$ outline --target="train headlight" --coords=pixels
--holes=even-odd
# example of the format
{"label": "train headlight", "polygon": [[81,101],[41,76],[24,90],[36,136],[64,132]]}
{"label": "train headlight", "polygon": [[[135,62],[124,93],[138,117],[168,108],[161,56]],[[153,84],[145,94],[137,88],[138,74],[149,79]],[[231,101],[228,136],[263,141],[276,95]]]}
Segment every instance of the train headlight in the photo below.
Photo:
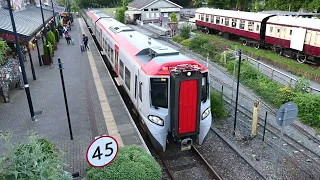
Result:
{"label": "train headlight", "polygon": [[156,116],[150,115],[149,114],[148,118],[150,121],[160,126],[163,126],[164,125],[164,121],[160,118]]}
{"label": "train headlight", "polygon": [[211,112],[210,107],[206,109],[202,114],[202,120],[206,118],[210,113]]}

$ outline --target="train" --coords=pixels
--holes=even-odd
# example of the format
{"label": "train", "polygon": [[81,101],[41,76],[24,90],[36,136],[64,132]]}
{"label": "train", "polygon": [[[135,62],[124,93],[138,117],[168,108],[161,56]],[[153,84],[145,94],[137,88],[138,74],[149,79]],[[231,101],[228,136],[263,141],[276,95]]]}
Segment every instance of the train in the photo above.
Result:
{"label": "train", "polygon": [[98,10],[91,10],[86,12],[85,19],[88,25],[101,48],[100,53],[106,57],[108,63],[116,75],[115,79],[117,86],[122,86],[132,102],[139,115],[139,121],[149,138],[155,150],[159,152],[166,152],[167,143],[173,142],[183,150],[189,150],[192,144],[203,144],[211,127],[212,121],[211,111],[209,82],[208,78],[209,72],[207,68],[195,60],[190,58],[150,37],[144,35]]}
{"label": "train", "polygon": [[319,65],[320,63],[320,19],[314,18],[306,18],[294,16],[285,16],[274,14],[270,14],[238,11],[209,8],[200,8],[195,11],[195,19],[197,28],[207,34],[217,32],[228,38],[231,36],[241,39],[243,45],[251,45],[256,49],[263,47],[278,53],[283,56],[294,59],[301,63],[307,62]]}

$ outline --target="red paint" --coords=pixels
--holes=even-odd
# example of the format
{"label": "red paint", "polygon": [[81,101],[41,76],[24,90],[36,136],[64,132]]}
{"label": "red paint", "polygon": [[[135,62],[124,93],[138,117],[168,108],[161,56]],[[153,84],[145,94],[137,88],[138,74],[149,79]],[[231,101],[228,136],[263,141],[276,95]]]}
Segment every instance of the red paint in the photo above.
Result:
{"label": "red paint", "polygon": [[[0,38],[7,42],[14,42],[15,44],[15,36],[13,34],[7,33],[0,33],[1,34]],[[18,40],[23,42],[24,44],[25,40],[25,39],[20,37],[18,34]]]}
{"label": "red paint", "polygon": [[[151,75],[157,76],[164,75],[170,75],[171,70],[177,66],[178,65],[184,64],[188,64],[195,65],[199,67],[201,72],[202,72],[208,69],[195,60],[189,60],[187,59],[183,61],[166,62],[168,63],[157,64],[154,60],[152,60],[144,66],[143,67],[142,69],[146,74]],[[169,68],[164,69],[162,68],[167,67]]]}
{"label": "red paint", "polygon": [[180,134],[191,133],[196,131],[197,120],[196,115],[197,117],[197,111],[198,91],[197,80],[185,80],[180,83],[180,92],[179,103],[180,101],[179,108],[179,129],[178,133]]}
{"label": "red paint", "polygon": [[[253,39],[259,41],[260,39],[260,34],[255,32],[252,32],[245,30],[229,27],[224,26],[222,25],[212,24],[208,22],[204,22],[196,20],[196,24],[201,26],[208,27],[212,29],[215,29],[223,32],[227,32],[229,33],[238,35],[244,37],[249,37],[247,38]],[[231,23],[231,21],[228,22]]]}

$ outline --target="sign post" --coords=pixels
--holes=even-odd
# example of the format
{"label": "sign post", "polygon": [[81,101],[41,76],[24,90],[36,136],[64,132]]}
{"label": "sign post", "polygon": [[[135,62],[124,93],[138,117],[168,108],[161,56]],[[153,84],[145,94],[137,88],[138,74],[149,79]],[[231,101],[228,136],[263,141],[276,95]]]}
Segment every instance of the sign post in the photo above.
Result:
{"label": "sign post", "polygon": [[111,163],[116,157],[118,153],[118,144],[115,138],[114,138],[110,136],[101,136],[93,141],[90,145],[87,150],[86,157],[87,161],[92,167],[99,168],[104,167]]}
{"label": "sign post", "polygon": [[284,127],[289,125],[293,123],[293,122],[297,117],[298,113],[298,109],[297,105],[293,102],[287,102],[281,106],[277,112],[276,117],[276,122],[280,127],[281,125],[281,131],[280,138],[277,150],[275,170],[274,173],[276,179],[278,167],[279,162],[280,150],[282,147],[282,142],[284,130]]}

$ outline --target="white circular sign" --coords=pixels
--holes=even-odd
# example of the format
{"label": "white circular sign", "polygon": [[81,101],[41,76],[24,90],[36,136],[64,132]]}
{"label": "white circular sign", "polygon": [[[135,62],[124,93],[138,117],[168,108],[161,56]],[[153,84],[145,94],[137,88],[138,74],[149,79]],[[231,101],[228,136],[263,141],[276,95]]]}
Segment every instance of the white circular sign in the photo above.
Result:
{"label": "white circular sign", "polygon": [[110,136],[101,136],[93,141],[90,145],[87,150],[86,157],[87,161],[91,166],[96,167],[102,167],[106,166],[114,160],[117,155],[118,151],[118,144],[115,138],[114,138]]}

